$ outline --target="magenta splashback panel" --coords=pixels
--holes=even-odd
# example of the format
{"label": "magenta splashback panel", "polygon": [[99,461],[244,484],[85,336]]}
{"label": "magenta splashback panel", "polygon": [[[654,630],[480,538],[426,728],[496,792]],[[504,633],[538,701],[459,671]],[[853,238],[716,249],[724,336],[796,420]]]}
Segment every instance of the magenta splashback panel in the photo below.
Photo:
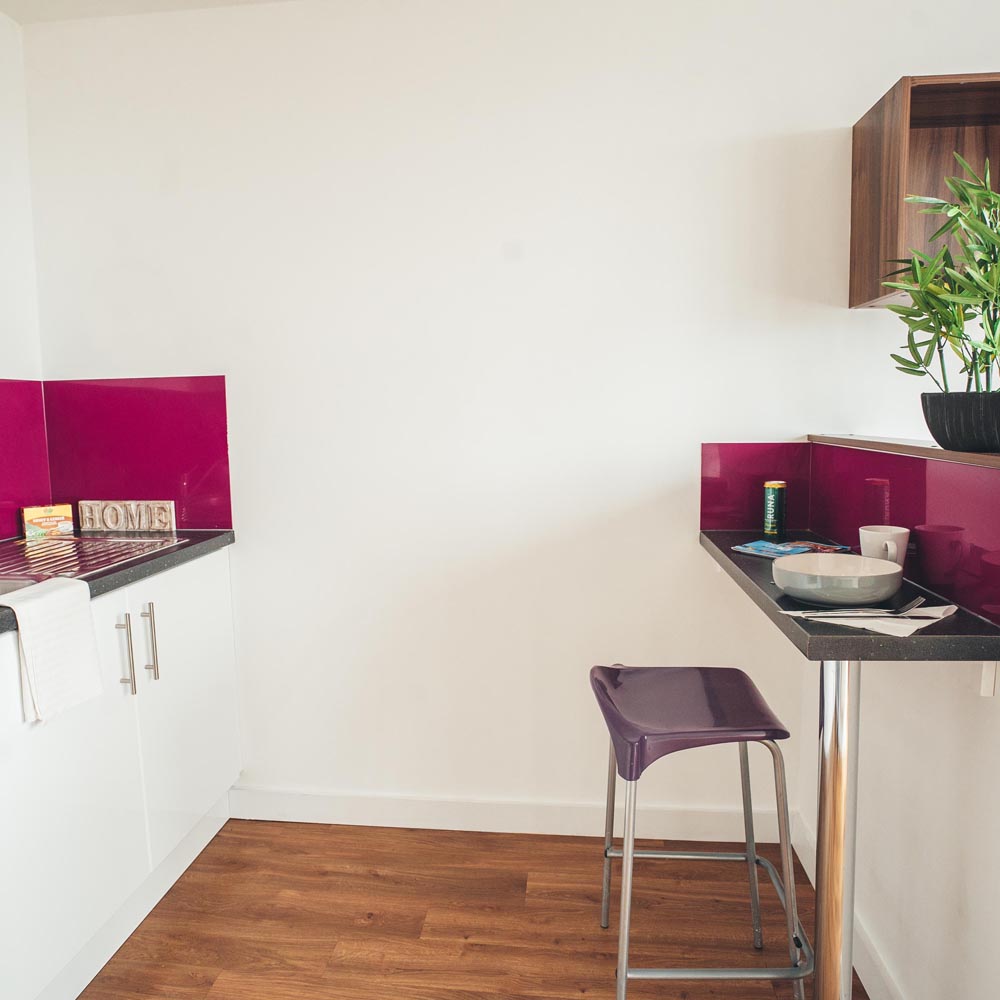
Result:
{"label": "magenta splashback panel", "polygon": [[220,376],[166,378],[47,381],[44,386],[52,492],[57,501],[77,501],[83,499],[174,499],[179,529],[232,528],[226,411],[225,378]]}
{"label": "magenta splashback panel", "polygon": [[[1000,470],[941,461],[815,444],[813,459],[813,530],[847,544],[858,546],[858,526],[883,523],[911,528],[910,546],[905,567],[905,575],[971,610],[1000,623]],[[884,509],[872,501],[873,494],[884,498]]]}
{"label": "magenta splashback panel", "polygon": [[0,380],[0,538],[10,537],[21,533],[19,509],[24,506],[49,504],[51,497],[41,382],[36,381]]}
{"label": "magenta splashback panel", "polygon": [[786,442],[782,443],[734,443],[702,445],[701,500],[701,526],[702,530],[763,528],[763,483],[767,480],[785,480],[788,484],[787,507],[787,525],[791,528],[805,529],[809,527],[810,471],[810,444],[806,442]]}
{"label": "magenta splashback panel", "polygon": [[869,524],[891,524],[911,529],[910,547],[905,567],[907,577],[1000,624],[1000,470],[930,459],[828,445],[795,443],[783,444],[703,444],[701,521],[703,529],[752,529],[761,524],[761,497],[765,478],[789,480],[789,528],[807,528],[857,550],[859,527]]}
{"label": "magenta splashback panel", "polygon": [[0,539],[21,534],[19,507],[91,499],[174,499],[179,529],[224,529],[232,527],[225,383],[223,376],[57,381],[0,380]]}
{"label": "magenta splashback panel", "polygon": [[910,528],[925,521],[927,460],[901,455],[875,452],[813,444],[811,515],[810,528],[841,543],[858,546],[858,527],[871,524],[891,524]]}

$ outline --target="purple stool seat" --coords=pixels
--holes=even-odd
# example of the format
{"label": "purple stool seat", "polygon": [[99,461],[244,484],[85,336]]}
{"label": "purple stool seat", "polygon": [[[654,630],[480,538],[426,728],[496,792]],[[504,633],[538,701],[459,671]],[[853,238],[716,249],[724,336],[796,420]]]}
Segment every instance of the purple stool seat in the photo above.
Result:
{"label": "purple stool seat", "polygon": [[616,667],[594,666],[590,673],[591,684],[611,735],[619,775],[627,781],[635,781],[650,764],[669,753],[707,745],[786,739],[790,734],[773,713],[751,679],[739,669],[723,667]]}

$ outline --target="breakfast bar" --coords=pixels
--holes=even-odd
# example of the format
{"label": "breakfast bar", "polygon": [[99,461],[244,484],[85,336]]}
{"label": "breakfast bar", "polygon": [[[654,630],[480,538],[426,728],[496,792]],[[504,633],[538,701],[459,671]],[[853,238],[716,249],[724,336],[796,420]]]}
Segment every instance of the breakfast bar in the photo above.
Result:
{"label": "breakfast bar", "polygon": [[[771,562],[762,558],[731,552],[731,547],[758,538],[760,531],[711,530],[700,532],[701,545],[807,659],[821,662],[819,729],[820,770],[816,876],[815,1000],[851,1000],[859,719],[861,666],[864,661],[916,660],[924,661],[1000,660],[1000,627],[960,608],[956,614],[906,638],[860,632],[827,622],[811,622],[785,615],[781,609],[794,605],[771,581]],[[901,604],[920,594],[938,596],[908,581],[894,600]],[[808,530],[795,533],[806,540],[826,541]]]}
{"label": "breakfast bar", "polygon": [[[853,956],[854,882],[861,666],[865,661],[1000,661],[1000,629],[993,564],[997,555],[989,496],[1000,484],[1000,470],[959,455],[929,448],[916,449],[843,439],[816,439],[774,444],[703,445],[701,546],[809,661],[820,661],[819,769],[816,877],[815,1000],[851,1000]],[[904,638],[789,616],[783,612],[800,606],[774,585],[771,560],[732,551],[732,547],[762,538],[760,485],[779,475],[790,483],[788,539],[856,545],[859,525],[893,523],[914,527],[918,534],[917,550],[908,557],[903,587],[885,606],[899,607],[921,595],[930,603],[958,605],[958,611]],[[962,539],[955,563],[945,576],[929,545],[921,554],[919,535],[922,521],[946,520],[945,513]],[[962,478],[961,490],[943,488]]]}

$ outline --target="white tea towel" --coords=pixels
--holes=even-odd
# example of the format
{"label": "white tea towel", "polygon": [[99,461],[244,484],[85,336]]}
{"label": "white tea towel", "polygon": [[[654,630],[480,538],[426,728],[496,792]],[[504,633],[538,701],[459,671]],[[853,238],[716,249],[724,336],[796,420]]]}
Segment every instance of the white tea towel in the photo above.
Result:
{"label": "white tea towel", "polygon": [[[819,618],[810,616],[804,620],[845,626],[851,628],[867,630],[890,636],[907,637],[957,612],[957,605],[934,607],[920,606],[907,615],[895,616],[852,616]],[[783,611],[789,616],[803,618],[805,613],[798,611]]]}
{"label": "white tea towel", "polygon": [[100,694],[102,690],[98,651],[90,604],[90,589],[83,580],[55,578],[3,595],[0,604],[12,608],[17,619],[21,673],[22,705],[25,723],[43,721]]}

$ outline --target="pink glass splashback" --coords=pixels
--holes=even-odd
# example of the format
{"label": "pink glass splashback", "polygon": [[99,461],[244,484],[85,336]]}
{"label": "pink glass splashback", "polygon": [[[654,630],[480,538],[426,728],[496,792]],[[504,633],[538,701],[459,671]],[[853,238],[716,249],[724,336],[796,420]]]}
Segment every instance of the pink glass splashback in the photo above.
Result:
{"label": "pink glass splashback", "polygon": [[45,433],[42,386],[38,381],[0,380],[0,538],[11,537],[22,533],[19,510],[23,506],[49,504],[51,495]]}
{"label": "pink glass splashback", "polygon": [[890,524],[912,529],[905,576],[1000,624],[1000,470],[931,459],[828,445],[793,442],[784,444],[707,444],[702,446],[702,529],[754,529],[761,525],[762,483],[769,477],[789,480],[789,528],[807,528],[858,550],[858,528],[868,524]]}
{"label": "pink glass splashback", "polygon": [[[812,503],[811,529],[845,544],[858,545],[858,528],[869,524],[891,524],[909,528],[925,522],[927,461],[909,456],[817,444],[813,446]],[[952,463],[933,463],[948,466]]]}
{"label": "pink glass splashback", "polygon": [[225,385],[224,376],[48,381],[44,385],[52,493],[58,501],[75,501],[83,499],[174,499],[178,528],[232,528]]}
{"label": "pink glass splashback", "polygon": [[904,569],[907,577],[973,611],[1000,623],[1000,470],[936,460],[817,444],[813,446],[812,529],[843,543],[858,547],[858,528],[866,524],[891,524],[911,529],[910,547]]}
{"label": "pink glass splashback", "polygon": [[701,526],[702,530],[763,528],[763,483],[767,480],[784,480],[788,483],[786,521],[788,528],[809,528],[810,469],[810,443],[806,442],[783,442],[779,443],[715,443],[702,445],[701,511]]}

